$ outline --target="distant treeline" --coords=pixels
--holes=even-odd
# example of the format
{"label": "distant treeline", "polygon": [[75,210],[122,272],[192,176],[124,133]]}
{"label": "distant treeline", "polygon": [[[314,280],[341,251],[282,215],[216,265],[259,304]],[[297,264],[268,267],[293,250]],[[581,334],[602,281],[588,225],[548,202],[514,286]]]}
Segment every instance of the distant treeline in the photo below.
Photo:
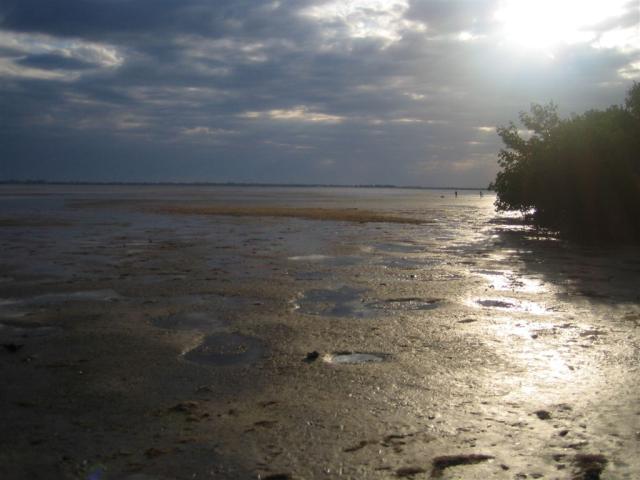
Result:
{"label": "distant treeline", "polygon": [[213,186],[236,187],[273,187],[306,188],[378,188],[401,189],[436,190],[448,190],[473,191],[484,190],[484,188],[472,187],[437,187],[415,186],[403,186],[388,184],[317,184],[295,183],[255,183],[233,182],[126,182],[106,181],[102,182],[96,181],[51,181],[38,179],[36,180],[0,180],[0,185],[84,185],[107,186],[120,185],[125,186],[129,185],[136,186]]}
{"label": "distant treeline", "polygon": [[605,243],[622,242],[640,243],[640,84],[635,82],[628,92],[623,106],[612,106],[603,111],[594,109],[564,120],[558,117],[556,104],[541,105],[533,104],[529,113],[522,112],[519,119],[529,132],[523,136],[514,123],[496,130],[506,146],[499,153],[498,163],[501,168],[490,188],[497,192],[496,206],[500,210],[520,210],[537,226],[555,231],[567,238],[584,241]]}

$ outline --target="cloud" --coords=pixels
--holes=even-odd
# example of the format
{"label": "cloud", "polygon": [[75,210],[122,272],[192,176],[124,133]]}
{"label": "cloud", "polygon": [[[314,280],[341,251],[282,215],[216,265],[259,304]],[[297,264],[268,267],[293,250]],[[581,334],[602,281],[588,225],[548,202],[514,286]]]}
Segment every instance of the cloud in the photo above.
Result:
{"label": "cloud", "polygon": [[114,46],[75,39],[64,39],[41,34],[15,33],[0,29],[0,76],[5,75],[15,77],[19,77],[64,80],[75,80],[82,74],[89,70],[110,69],[119,67],[125,61],[122,55]]}
{"label": "cloud", "polygon": [[495,15],[503,0],[460,0],[424,2],[347,0],[343,1],[284,0],[263,2],[244,0],[4,0],[0,6],[0,157],[4,158],[0,178],[213,180],[350,183],[384,183],[469,186],[486,185],[496,172],[495,156],[500,146],[494,127],[514,119],[533,102],[556,101],[564,114],[620,103],[632,79],[639,78],[640,50],[630,34],[637,25],[631,3],[590,26],[589,42],[555,45],[552,51],[533,51],[506,41]]}
{"label": "cloud", "polygon": [[427,28],[421,22],[407,19],[405,15],[409,7],[407,0],[335,0],[314,4],[302,9],[300,14],[317,22],[324,27],[323,36],[331,38],[346,36],[353,39],[365,39],[369,38],[380,39],[387,45],[399,41],[406,32],[414,31],[421,32]]}
{"label": "cloud", "polygon": [[56,54],[51,54],[43,53],[22,57],[16,60],[16,64],[23,66],[45,70],[85,70],[93,67],[94,65],[78,58],[68,56],[64,56]]}
{"label": "cloud", "polygon": [[182,131],[183,134],[189,136],[216,136],[233,134],[237,133],[236,131],[223,129],[211,128],[203,126],[198,126],[190,128],[184,128]]}
{"label": "cloud", "polygon": [[282,121],[296,121],[318,123],[339,123],[345,119],[341,116],[322,113],[312,111],[307,107],[303,105],[287,109],[274,109],[266,111],[253,111],[245,112],[239,116],[250,119],[268,119]]}

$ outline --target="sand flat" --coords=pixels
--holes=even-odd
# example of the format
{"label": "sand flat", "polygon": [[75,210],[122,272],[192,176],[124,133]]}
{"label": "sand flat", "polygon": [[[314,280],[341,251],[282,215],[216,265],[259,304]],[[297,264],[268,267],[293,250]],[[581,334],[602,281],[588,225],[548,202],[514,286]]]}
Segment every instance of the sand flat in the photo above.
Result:
{"label": "sand flat", "polygon": [[311,220],[365,223],[394,223],[419,225],[427,222],[421,219],[398,215],[354,208],[350,209],[290,207],[269,206],[265,207],[257,206],[249,206],[195,205],[175,206],[167,205],[158,207],[151,207],[150,211],[170,214],[187,215],[229,216],[240,217],[273,217],[296,218]]}

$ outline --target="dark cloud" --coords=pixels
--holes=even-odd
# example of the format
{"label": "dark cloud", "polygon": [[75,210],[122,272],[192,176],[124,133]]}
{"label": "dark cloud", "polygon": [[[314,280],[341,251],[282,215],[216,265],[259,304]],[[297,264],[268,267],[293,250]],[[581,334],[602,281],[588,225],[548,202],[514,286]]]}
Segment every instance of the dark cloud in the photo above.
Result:
{"label": "dark cloud", "polygon": [[[377,183],[474,186],[487,184],[496,170],[495,155],[500,145],[492,127],[514,118],[532,102],[557,101],[567,113],[621,102],[638,60],[638,48],[600,48],[585,43],[554,49],[554,59],[539,51],[518,50],[495,34],[494,0],[388,2],[393,8],[385,11],[384,2],[339,3],[332,7],[310,1],[110,0],[4,0],[0,6],[0,133],[1,178],[40,178],[79,180],[178,180]],[[629,25],[630,12],[597,26],[597,34]]]}
{"label": "dark cloud", "polygon": [[45,0],[5,0],[0,8],[4,27],[15,31],[44,33],[63,36],[81,36],[87,38],[110,38],[119,34],[137,35],[141,32],[162,30],[173,32],[196,28],[202,29],[212,16],[223,15],[225,10],[224,2],[212,9],[211,2],[168,0],[59,0],[53,2]]}
{"label": "dark cloud", "polygon": [[28,67],[32,67],[42,69],[54,69],[82,70],[94,67],[94,65],[88,62],[75,58],[52,54],[35,54],[20,59],[15,63]]}

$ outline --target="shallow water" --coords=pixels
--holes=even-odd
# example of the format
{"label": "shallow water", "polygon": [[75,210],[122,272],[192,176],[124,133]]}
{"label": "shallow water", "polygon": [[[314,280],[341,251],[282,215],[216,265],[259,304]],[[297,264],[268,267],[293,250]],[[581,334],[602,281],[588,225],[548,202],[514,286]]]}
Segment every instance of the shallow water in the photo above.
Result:
{"label": "shallow water", "polygon": [[0,343],[8,343],[18,341],[23,341],[32,338],[46,337],[61,332],[61,328],[57,326],[29,323],[30,322],[4,321],[0,323]]}
{"label": "shallow water", "polygon": [[425,299],[417,297],[400,297],[398,298],[391,298],[371,303],[372,307],[382,310],[399,311],[418,311],[431,310],[441,307],[442,299]]}
{"label": "shallow water", "polygon": [[349,318],[363,318],[371,316],[375,313],[372,309],[366,302],[366,290],[343,286],[335,289],[314,289],[303,292],[293,303],[295,309],[301,313],[313,315],[320,315]]}
{"label": "shallow water", "polygon": [[342,365],[355,364],[378,363],[388,361],[389,355],[382,353],[352,352],[336,352],[334,353],[323,355],[323,361],[330,364]]}
{"label": "shallow water", "polygon": [[156,318],[151,322],[158,327],[171,330],[187,330],[210,331],[222,328],[227,324],[224,321],[215,317],[215,313],[211,312],[184,312],[162,317]]}

